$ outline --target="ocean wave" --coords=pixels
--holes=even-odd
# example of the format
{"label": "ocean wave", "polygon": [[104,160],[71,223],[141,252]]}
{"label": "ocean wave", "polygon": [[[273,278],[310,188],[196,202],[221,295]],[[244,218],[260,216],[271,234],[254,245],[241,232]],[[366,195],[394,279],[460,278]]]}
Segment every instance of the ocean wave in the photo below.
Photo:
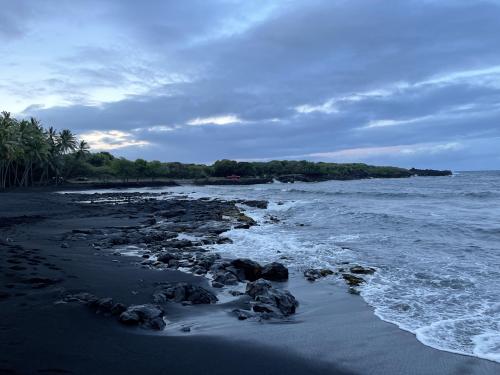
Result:
{"label": "ocean wave", "polygon": [[428,193],[396,191],[348,191],[342,190],[338,191],[316,190],[312,190],[292,188],[287,188],[280,191],[302,195],[338,196],[357,197],[397,199],[404,199],[408,198],[423,199],[434,198],[447,199],[451,199],[455,198],[460,199],[466,198],[475,199],[496,198],[500,198],[500,191],[479,191],[475,192],[451,191],[432,191]]}
{"label": "ocean wave", "polygon": [[460,193],[460,195],[471,198],[476,198],[480,199],[485,198],[495,198],[500,197],[500,192],[496,191],[480,191],[476,192],[464,192]]}
{"label": "ocean wave", "polygon": [[357,197],[362,196],[378,198],[406,198],[411,197],[422,198],[429,197],[430,195],[418,193],[400,192],[377,192],[355,191],[321,191],[309,190],[297,189],[294,188],[290,189],[284,189],[281,191],[292,193],[310,195],[337,196],[350,196]]}

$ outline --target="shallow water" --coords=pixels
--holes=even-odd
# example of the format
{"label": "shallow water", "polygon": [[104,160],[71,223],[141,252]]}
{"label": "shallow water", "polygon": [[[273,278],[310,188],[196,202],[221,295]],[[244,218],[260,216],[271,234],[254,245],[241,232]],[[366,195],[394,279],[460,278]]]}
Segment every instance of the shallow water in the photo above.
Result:
{"label": "shallow water", "polygon": [[[298,272],[308,267],[333,267],[343,260],[376,267],[377,272],[362,289],[361,295],[375,310],[377,316],[415,334],[422,343],[443,350],[480,357],[500,362],[500,172],[463,172],[450,177],[395,179],[379,179],[352,181],[331,181],[319,183],[276,184],[247,186],[182,187],[159,189],[194,196],[213,196],[226,198],[265,199],[271,202],[268,210],[248,209],[248,213],[258,220],[261,225],[245,230],[232,230],[229,235],[235,243],[217,246],[217,251],[236,256],[244,256],[260,261],[281,261]],[[269,215],[277,216],[279,223],[268,223]]]}

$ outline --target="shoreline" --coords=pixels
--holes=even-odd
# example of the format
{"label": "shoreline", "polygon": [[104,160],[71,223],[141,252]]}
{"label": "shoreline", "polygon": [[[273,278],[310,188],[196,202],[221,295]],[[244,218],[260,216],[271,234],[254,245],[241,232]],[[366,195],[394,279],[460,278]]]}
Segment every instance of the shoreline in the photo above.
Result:
{"label": "shoreline", "polygon": [[[0,369],[9,369],[29,374],[37,369],[27,367],[47,360],[57,368],[70,366],[73,373],[82,373],[86,365],[81,361],[72,366],[70,358],[96,356],[104,371],[107,361],[104,356],[116,356],[117,343],[128,339],[131,347],[140,342],[140,353],[146,356],[159,349],[150,347],[148,340],[184,343],[187,351],[209,341],[205,356],[217,352],[225,359],[211,369],[216,373],[234,371],[235,362],[229,358],[235,353],[243,361],[248,350],[263,360],[262,373],[274,373],[281,370],[293,373],[415,373],[453,374],[464,368],[472,374],[487,374],[500,368],[495,362],[439,351],[423,345],[410,333],[403,331],[393,324],[381,321],[359,296],[351,295],[338,281],[327,279],[308,284],[300,275],[292,274],[290,280],[281,286],[290,290],[300,303],[296,314],[290,319],[296,323],[274,324],[246,321],[240,322],[227,312],[235,301],[205,306],[185,306],[169,303],[165,316],[199,320],[201,327],[188,332],[178,330],[171,337],[168,330],[161,334],[122,327],[103,316],[96,314],[77,304],[65,303],[54,305],[63,293],[88,291],[103,297],[110,296],[127,304],[144,303],[154,291],[154,282],[187,282],[207,287],[207,281],[203,277],[169,269],[160,271],[137,266],[137,258],[117,255],[110,251],[90,249],[86,240],[75,240],[66,248],[60,248],[62,233],[91,226],[120,228],[139,225],[145,218],[125,205],[110,211],[96,204],[95,209],[84,205],[76,206],[71,197],[57,194],[17,192],[0,201],[1,211],[12,217],[24,217],[17,225],[0,227],[2,241],[9,237],[2,247],[8,253],[17,247],[16,260],[26,259],[27,263],[6,263],[15,258],[3,259],[1,266],[6,285],[13,284],[13,288],[7,288],[12,296],[0,300],[4,313],[1,329],[6,332],[4,344],[13,350],[14,355],[0,358]],[[87,328],[96,338],[109,331],[108,342],[111,348],[92,353],[78,353],[66,344],[73,338],[54,327],[54,317],[73,334],[82,334],[81,325]],[[16,272],[63,280],[45,288],[27,288],[16,280]],[[60,356],[53,356],[41,349],[43,338],[50,333],[52,328],[59,332],[53,345],[60,352]],[[155,371],[167,371],[172,359],[187,354],[175,352],[166,363],[157,363]],[[21,352],[29,353],[38,359],[31,364],[22,363]],[[16,342],[15,337],[37,336],[37,331],[42,336],[31,342],[23,340]],[[415,358],[420,364],[407,367],[405,362]],[[191,371],[187,359],[184,368],[178,367],[179,371]],[[43,318],[37,323],[30,321],[35,316]],[[4,272],[17,265],[18,271]],[[30,251],[27,259],[18,256]],[[40,359],[40,349],[46,357]],[[276,353],[269,357],[267,351]],[[238,349],[232,350],[236,342]],[[144,363],[145,368],[153,365]]]}
{"label": "shoreline", "polygon": [[284,175],[277,178],[271,177],[246,177],[236,180],[212,177],[203,179],[176,179],[178,178],[151,180],[111,181],[105,182],[101,181],[85,182],[70,181],[57,185],[46,185],[26,187],[20,187],[0,189],[0,193],[35,192],[57,192],[62,190],[69,191],[82,191],[104,189],[111,189],[122,190],[138,188],[154,188],[184,186],[242,186],[274,183],[276,181],[283,183],[292,183],[299,182],[316,183],[330,181],[347,181],[377,179],[394,179],[422,177],[450,177],[457,173],[449,171],[420,170],[421,174],[414,172],[414,174],[402,176],[378,177],[364,177],[352,176],[343,178],[322,176],[320,177],[315,177],[300,175]]}

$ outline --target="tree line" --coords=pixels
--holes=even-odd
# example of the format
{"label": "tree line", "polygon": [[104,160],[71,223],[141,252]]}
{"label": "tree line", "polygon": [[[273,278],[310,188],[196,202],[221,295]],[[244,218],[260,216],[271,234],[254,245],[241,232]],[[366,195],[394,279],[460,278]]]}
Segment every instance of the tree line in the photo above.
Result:
{"label": "tree line", "polygon": [[0,117],[0,188],[15,187],[25,187],[53,183],[57,184],[67,177],[72,174],[74,166],[89,153],[89,145],[84,141],[78,141],[75,135],[69,130],[57,131],[53,128],[44,129],[38,120],[33,118],[20,120],[13,118],[9,112],[1,112]]}
{"label": "tree line", "polygon": [[88,144],[84,140],[80,140],[68,129],[58,131],[51,127],[46,129],[34,118],[27,120],[16,120],[7,111],[0,114],[0,188],[37,186],[52,184],[59,184],[70,179],[84,180],[109,181],[118,179],[123,181],[151,179],[195,179],[222,178],[233,175],[242,177],[277,178],[283,181],[317,181],[331,179],[357,179],[375,177],[379,178],[396,177],[407,177],[416,174],[415,170],[409,170],[401,168],[372,166],[360,163],[345,164],[303,161],[277,160],[266,162],[242,162],[231,160],[220,160],[210,165],[173,162],[147,161],[141,158],[134,161],[114,156],[108,152],[90,153]]}

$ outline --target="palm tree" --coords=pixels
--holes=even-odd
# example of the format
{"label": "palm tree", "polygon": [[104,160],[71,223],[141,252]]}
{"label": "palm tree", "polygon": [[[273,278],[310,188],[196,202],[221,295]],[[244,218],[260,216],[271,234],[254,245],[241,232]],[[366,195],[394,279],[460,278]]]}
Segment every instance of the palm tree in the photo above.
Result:
{"label": "palm tree", "polygon": [[9,174],[11,166],[16,157],[17,146],[16,141],[18,137],[16,133],[17,131],[17,122],[10,117],[10,113],[3,111],[0,116],[0,187],[5,188],[9,183],[10,174]]}
{"label": "palm tree", "polygon": [[89,152],[90,147],[86,141],[82,140],[81,139],[77,146],[75,155],[78,160],[82,159],[82,158],[90,153],[90,150]]}
{"label": "palm tree", "polygon": [[0,188],[34,185],[36,178],[39,183],[48,183],[53,176],[59,182],[61,171],[65,170],[71,173],[74,162],[85,158],[89,151],[89,145],[84,141],[78,142],[74,134],[69,129],[58,132],[52,127],[45,130],[39,121],[34,118],[19,121],[12,117],[9,112],[0,112]]}
{"label": "palm tree", "polygon": [[58,145],[62,154],[65,154],[71,151],[74,151],[77,147],[77,140],[75,136],[70,130],[66,129],[63,129],[59,134],[58,141]]}

